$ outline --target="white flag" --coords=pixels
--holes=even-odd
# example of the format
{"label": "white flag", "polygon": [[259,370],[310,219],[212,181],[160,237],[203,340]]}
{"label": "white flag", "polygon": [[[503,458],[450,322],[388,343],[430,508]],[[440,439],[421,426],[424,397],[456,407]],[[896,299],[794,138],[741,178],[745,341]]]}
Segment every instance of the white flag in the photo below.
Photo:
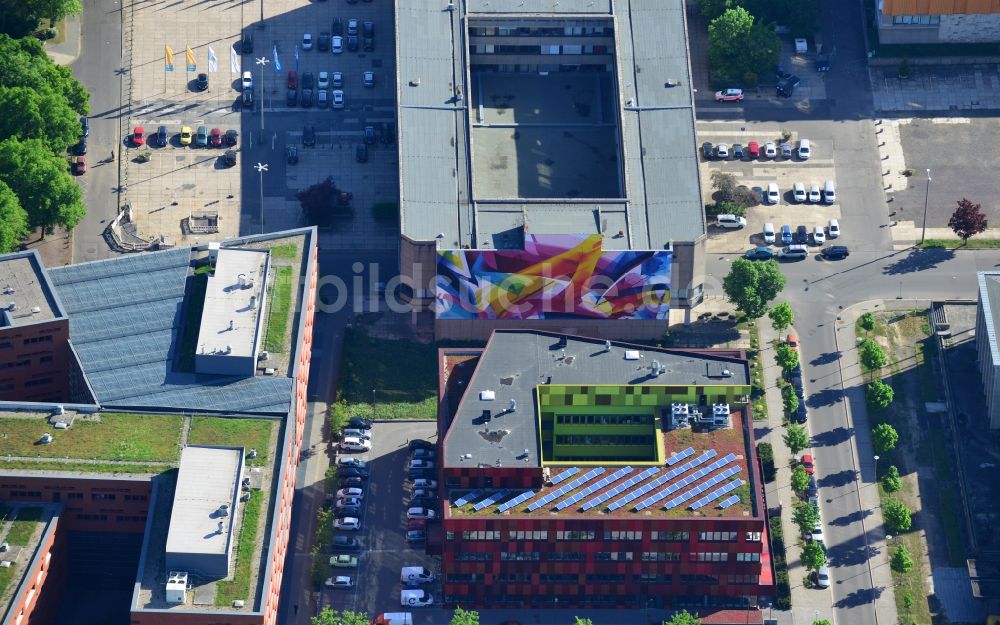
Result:
{"label": "white flag", "polygon": [[235,48],[231,48],[231,72],[234,74],[240,74],[240,68],[238,56],[235,50]]}
{"label": "white flag", "polygon": [[215,53],[211,46],[208,46],[208,72],[218,72],[218,61]]}

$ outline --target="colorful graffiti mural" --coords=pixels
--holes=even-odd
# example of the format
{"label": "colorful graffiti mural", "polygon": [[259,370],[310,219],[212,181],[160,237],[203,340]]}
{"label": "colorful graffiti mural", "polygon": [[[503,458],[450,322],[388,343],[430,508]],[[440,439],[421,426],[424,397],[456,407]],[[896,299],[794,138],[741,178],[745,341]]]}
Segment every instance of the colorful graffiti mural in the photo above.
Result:
{"label": "colorful graffiti mural", "polygon": [[547,319],[570,318],[620,319],[666,319],[669,308],[671,262],[672,256],[670,251],[602,251],[602,236],[526,235],[524,250],[438,250],[436,289],[436,314],[438,319]]}

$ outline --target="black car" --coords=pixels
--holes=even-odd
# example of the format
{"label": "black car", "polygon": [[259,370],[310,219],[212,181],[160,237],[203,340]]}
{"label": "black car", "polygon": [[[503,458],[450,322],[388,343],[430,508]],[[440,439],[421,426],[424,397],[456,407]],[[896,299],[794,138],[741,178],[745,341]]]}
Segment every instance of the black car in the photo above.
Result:
{"label": "black car", "polygon": [[743,160],[745,154],[743,146],[740,144],[734,144],[732,147],[732,155],[734,160]]}
{"label": "black car", "polygon": [[288,89],[286,99],[286,105],[290,107],[295,107],[297,103],[298,99],[298,94],[296,89]]}
{"label": "black car", "polygon": [[406,533],[406,539],[408,543],[413,544],[418,544],[426,542],[426,532],[423,530],[408,530]]}
{"label": "black car", "polygon": [[349,35],[347,39],[347,44],[348,50],[353,52],[358,51],[359,47],[359,40],[358,36],[354,35]]}
{"label": "black car", "polygon": [[412,480],[419,479],[435,479],[435,475],[433,470],[427,469],[410,469],[407,475],[408,479]]}
{"label": "black car", "polygon": [[363,47],[365,51],[374,51],[374,26],[372,21],[365,21],[363,24]]}
{"label": "black car", "polygon": [[409,507],[419,507],[431,509],[435,509],[437,505],[437,501],[429,498],[414,498],[409,502]]}
{"label": "black car", "polygon": [[355,416],[350,418],[348,422],[348,427],[350,428],[367,430],[372,428],[373,422],[370,420]]}
{"label": "black car", "polygon": [[313,102],[313,88],[303,88],[301,95],[301,106],[304,108],[308,108],[312,106]]}
{"label": "black car", "polygon": [[364,163],[368,161],[368,152],[367,145],[362,143],[357,145],[356,150],[356,161],[360,163]]}
{"label": "black car", "polygon": [[409,443],[409,449],[412,451],[416,449],[435,449],[436,445],[432,442],[421,439],[412,439]]}
{"label": "black car", "polygon": [[833,260],[841,260],[849,256],[849,250],[846,246],[838,245],[825,248],[821,251],[821,255],[824,259]]}
{"label": "black car", "polygon": [[362,510],[360,506],[346,506],[341,508],[336,509],[335,516],[337,518],[360,518]]}
{"label": "black car", "polygon": [[360,544],[357,538],[351,536],[337,535],[334,538],[334,542],[333,546],[335,549],[352,550],[357,550],[360,548]]}
{"label": "black car", "polygon": [[807,410],[804,402],[801,402],[796,413],[793,418],[796,423],[803,424],[807,423]]}
{"label": "black car", "polygon": [[314,88],[314,74],[311,72],[304,72],[301,76],[301,87],[304,89],[308,88],[310,90]]}
{"label": "black car", "polygon": [[330,47],[330,34],[326,32],[320,32],[317,42],[317,46],[319,51],[329,51]]}
{"label": "black car", "polygon": [[702,154],[705,160],[712,160],[714,157],[714,153],[713,144],[709,142],[705,142],[702,146]]}
{"label": "black car", "polygon": [[208,75],[205,73],[199,73],[196,80],[196,87],[198,91],[204,91],[208,89],[209,84]]}
{"label": "black car", "polygon": [[358,477],[362,479],[368,479],[368,472],[369,471],[352,467],[343,467],[338,470],[338,475],[341,477]]}
{"label": "black car", "polygon": [[315,126],[307,126],[303,128],[303,138],[302,140],[303,146],[310,147],[315,147],[316,141]]}
{"label": "black car", "polygon": [[800,84],[801,80],[797,76],[789,75],[779,81],[776,87],[777,95],[788,98],[792,96],[796,87]]}
{"label": "black car", "polygon": [[235,166],[237,161],[237,152],[234,150],[226,150],[223,156],[223,161],[224,165],[228,167]]}
{"label": "black car", "polygon": [[167,130],[166,126],[159,126],[156,134],[156,138],[157,142],[161,147],[165,147],[168,142],[168,137]]}
{"label": "black car", "polygon": [[241,44],[241,52],[244,54],[252,54],[254,49],[253,44],[253,37],[251,32],[245,32]]}
{"label": "black car", "polygon": [[817,496],[818,492],[817,484],[815,478],[813,474],[809,474],[808,485],[806,490],[806,494],[807,498]]}
{"label": "black car", "polygon": [[394,130],[393,125],[389,122],[382,122],[382,129],[381,136],[383,143],[388,145],[394,143]]}
{"label": "black car", "polygon": [[238,142],[238,131],[234,129],[230,129],[225,132],[223,139],[224,144],[227,146],[236,146]]}
{"label": "black car", "polygon": [[296,146],[290,145],[286,147],[286,155],[288,164],[297,164],[299,161],[298,151]]}
{"label": "black car", "polygon": [[75,146],[74,145],[73,152],[77,155],[87,155],[87,138],[83,136]]}
{"label": "black car", "polygon": [[366,144],[371,145],[376,143],[376,139],[375,130],[374,126],[369,125],[364,128],[364,140]]}
{"label": "black car", "polygon": [[82,137],[89,137],[89,119],[85,116],[81,116],[80,121],[82,129]]}
{"label": "black car", "polygon": [[242,96],[242,107],[249,110],[253,110],[254,106],[253,90],[252,88],[244,89]]}
{"label": "black car", "polygon": [[332,34],[335,36],[343,36],[343,24],[340,18],[334,18],[332,25]]}
{"label": "black car", "polygon": [[363,480],[358,477],[346,477],[340,479],[340,484],[345,487],[359,487],[363,486]]}
{"label": "black car", "polygon": [[794,242],[798,244],[807,244],[809,240],[809,235],[807,227],[803,225],[799,225],[796,229],[794,236]]}
{"label": "black car", "polygon": [[364,21],[362,25],[362,33],[365,38],[370,38],[374,37],[374,25],[372,21]]}

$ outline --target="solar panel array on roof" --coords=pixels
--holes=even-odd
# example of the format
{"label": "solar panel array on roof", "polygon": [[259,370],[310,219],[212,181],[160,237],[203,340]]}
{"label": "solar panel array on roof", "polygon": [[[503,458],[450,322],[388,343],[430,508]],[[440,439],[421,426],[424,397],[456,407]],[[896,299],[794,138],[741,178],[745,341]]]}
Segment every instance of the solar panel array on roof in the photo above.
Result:
{"label": "solar panel array on roof", "polygon": [[691,509],[696,510],[743,485],[743,480],[737,479],[715,490],[704,496],[690,506]]}
{"label": "solar panel array on roof", "polygon": [[469,503],[478,498],[483,494],[483,490],[474,490],[461,497],[453,502],[452,505],[456,507],[460,507]]}
{"label": "solar panel array on roof", "polygon": [[579,472],[581,470],[577,467],[574,467],[562,472],[550,480],[550,484],[554,486],[571,477]]}
{"label": "solar panel array on roof", "polygon": [[522,503],[536,494],[534,490],[526,490],[512,499],[504,503],[499,506],[497,512],[504,512]]}
{"label": "solar panel array on roof", "polygon": [[[725,457],[712,463],[711,465],[704,467],[692,474],[671,485],[667,488],[647,498],[637,505],[635,510],[640,511],[660,501],[666,497],[687,487],[713,471],[732,462],[735,458],[735,454],[730,453]],[[710,481],[716,479],[711,477]]]}
{"label": "solar panel array on roof", "polygon": [[656,474],[661,470],[657,467],[652,467],[645,470],[641,473],[628,479],[628,480],[604,493],[585,503],[582,507],[582,511],[587,511],[628,489],[642,481]]}
{"label": "solar panel array on roof", "polygon": [[605,472],[604,467],[598,467],[589,471],[583,476],[561,487],[555,491],[547,494],[537,501],[531,503],[528,507],[528,511],[534,511],[554,500],[574,490],[585,483]]}
{"label": "solar panel array on roof", "polygon": [[718,453],[714,450],[707,450],[698,457],[678,467],[673,468],[666,474],[657,478],[651,482],[628,494],[611,504],[608,508],[609,511],[614,511],[641,496],[664,484],[691,469],[709,460]]}
{"label": "solar panel array on roof", "polygon": [[736,503],[740,502],[740,497],[737,495],[732,495],[718,504],[721,509],[725,509]]}
{"label": "solar panel array on roof", "polygon": [[612,474],[589,486],[581,490],[555,506],[556,510],[561,510],[604,488],[608,485],[618,480],[634,470],[632,466],[627,466],[616,471]]}
{"label": "solar panel array on roof", "polygon": [[672,466],[677,463],[689,457],[695,453],[694,447],[689,447],[669,457],[666,463],[668,466]]}
{"label": "solar panel array on roof", "polygon": [[500,490],[490,495],[490,496],[474,505],[474,511],[480,511],[492,505],[506,496],[509,491],[505,490]]}
{"label": "solar panel array on roof", "polygon": [[[690,490],[677,496],[666,504],[663,508],[668,510],[698,495],[719,483],[741,471],[741,467],[737,466],[728,469]],[[677,491],[673,491],[665,492],[665,496]]]}

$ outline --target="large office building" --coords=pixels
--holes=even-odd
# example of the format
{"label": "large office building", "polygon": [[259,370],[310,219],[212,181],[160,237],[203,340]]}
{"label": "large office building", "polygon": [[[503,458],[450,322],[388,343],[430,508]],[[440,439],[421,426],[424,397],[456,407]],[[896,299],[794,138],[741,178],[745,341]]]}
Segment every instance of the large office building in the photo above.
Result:
{"label": "large office building", "polygon": [[483,349],[442,348],[440,357],[441,393],[439,424],[442,486],[446,495],[441,536],[428,547],[441,552],[444,601],[447,605],[506,608],[531,607],[690,608],[705,612],[756,607],[773,595],[775,583],[761,483],[748,408],[750,377],[745,354],[736,350],[672,350],[528,330],[495,332]]}
{"label": "large office building", "polygon": [[1000,41],[1000,0],[878,0],[875,18],[880,44],[891,44],[983,43]]}
{"label": "large office building", "polygon": [[401,219],[400,262],[405,292],[420,309],[433,310],[437,337],[486,339],[494,329],[529,327],[604,337],[650,338],[663,335],[671,306],[685,312],[702,301],[706,231],[696,153],[693,98],[683,0],[430,0],[400,0],[396,3]]}
{"label": "large office building", "polygon": [[977,310],[976,332],[975,336],[979,366],[987,405],[986,422],[990,429],[1000,429],[1000,342],[997,331],[1000,326],[1000,272],[981,272],[977,275],[979,291],[979,300]]}
{"label": "large office building", "polygon": [[[292,502],[305,417],[317,275],[316,230],[308,228],[46,269],[33,254],[0,255],[0,284],[9,299],[0,334],[22,358],[42,358],[25,352],[24,342],[37,336],[54,336],[33,349],[65,350],[63,387],[37,397],[22,374],[0,369],[0,383],[16,387],[0,401],[0,528],[10,549],[0,554],[0,566],[11,572],[0,579],[0,623],[176,625],[275,625],[287,552]],[[61,333],[46,334],[34,326],[61,323]],[[51,361],[31,360],[31,369],[42,369]]]}

